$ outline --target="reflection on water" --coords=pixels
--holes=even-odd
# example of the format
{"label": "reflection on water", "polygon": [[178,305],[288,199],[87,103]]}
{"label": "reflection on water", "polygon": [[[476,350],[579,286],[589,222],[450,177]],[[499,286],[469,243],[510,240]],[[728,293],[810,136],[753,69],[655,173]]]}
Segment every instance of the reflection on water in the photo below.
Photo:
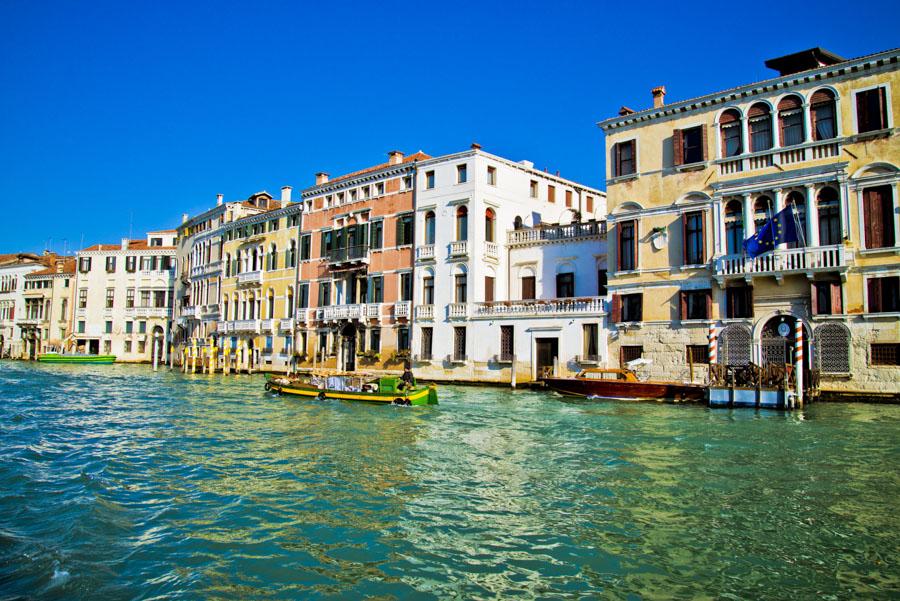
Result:
{"label": "reflection on water", "polygon": [[533,597],[548,598],[820,598],[889,597],[900,585],[896,499],[900,498],[899,406],[815,405],[800,413],[710,410],[694,406],[565,401],[552,395],[490,388],[442,388],[439,407],[406,408],[299,400],[262,393],[262,378],[193,376],[129,366],[45,366],[0,362],[0,598],[22,595],[67,599],[322,597],[443,598]]}

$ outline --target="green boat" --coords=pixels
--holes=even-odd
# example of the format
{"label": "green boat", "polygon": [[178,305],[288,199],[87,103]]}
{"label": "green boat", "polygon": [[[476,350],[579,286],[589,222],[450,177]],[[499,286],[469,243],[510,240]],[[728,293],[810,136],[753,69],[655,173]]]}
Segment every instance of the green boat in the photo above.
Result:
{"label": "green boat", "polygon": [[111,355],[69,354],[50,353],[46,353],[38,356],[38,361],[45,363],[87,364],[111,364],[115,362],[117,356]]}
{"label": "green boat", "polygon": [[272,392],[321,400],[330,399],[386,404],[422,406],[438,404],[437,391],[435,385],[413,385],[405,388],[399,376],[368,376],[360,374],[342,374],[321,376],[315,375],[307,378],[275,377],[267,376],[265,389]]}

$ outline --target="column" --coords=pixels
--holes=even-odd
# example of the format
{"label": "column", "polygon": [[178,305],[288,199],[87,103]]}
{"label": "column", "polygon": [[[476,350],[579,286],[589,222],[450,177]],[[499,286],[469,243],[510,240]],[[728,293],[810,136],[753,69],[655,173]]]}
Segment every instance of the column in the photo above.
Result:
{"label": "column", "polygon": [[806,195],[807,217],[807,247],[816,247],[820,245],[819,240],[819,231],[818,212],[816,202],[815,186],[812,184],[805,184]]}
{"label": "column", "polygon": [[742,196],[743,219],[744,225],[744,238],[746,239],[755,234],[755,224],[753,218],[753,209],[751,195],[745,192]]}
{"label": "column", "polygon": [[810,105],[807,101],[802,104],[803,115],[804,133],[804,142],[810,142],[813,140],[811,126],[811,122]]}

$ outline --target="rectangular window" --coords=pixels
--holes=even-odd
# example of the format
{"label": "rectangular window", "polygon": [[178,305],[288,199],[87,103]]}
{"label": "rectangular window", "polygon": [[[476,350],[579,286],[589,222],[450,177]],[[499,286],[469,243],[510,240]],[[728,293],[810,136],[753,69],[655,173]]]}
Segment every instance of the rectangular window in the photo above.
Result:
{"label": "rectangular window", "polygon": [[461,184],[467,181],[467,164],[461,164],[457,166],[457,183]]}
{"label": "rectangular window", "polygon": [[131,353],[132,351],[132,341],[130,340],[125,340],[124,343],[124,352],[127,353]]}
{"label": "rectangular window", "polygon": [[752,287],[748,286],[734,286],[726,289],[726,317],[730,319],[743,319],[752,317],[753,310],[752,293]]}
{"label": "rectangular window", "polygon": [[435,171],[428,171],[425,173],[426,185],[426,189],[433,189],[435,186]]}
{"label": "rectangular window", "polygon": [[114,288],[106,288],[105,304],[106,308],[110,309],[114,307],[114,300],[115,292]]}
{"label": "rectangular window", "polygon": [[126,299],[125,308],[134,308],[135,294],[135,288],[127,288],[126,291]]}
{"label": "rectangular window", "polygon": [[162,308],[166,306],[166,291],[157,290],[153,292],[153,307],[158,308]]}
{"label": "rectangular window", "polygon": [[375,185],[376,195],[380,196],[384,195],[385,191],[385,184],[382,182],[380,182]]}
{"label": "rectangular window", "polygon": [[380,340],[381,338],[381,329],[377,327],[370,330],[370,344],[369,349],[374,352],[380,352],[381,348]]}
{"label": "rectangular window", "polygon": [[573,194],[571,190],[566,190],[565,193],[565,206],[568,207],[572,207],[573,199]]}
{"label": "rectangular window", "polygon": [[62,299],[61,302],[61,315],[60,320],[65,320],[67,316],[68,300],[69,299]]}
{"label": "rectangular window", "polygon": [[552,185],[548,185],[547,188],[547,199],[549,203],[555,203],[555,194],[556,188]]}
{"label": "rectangular window", "polygon": [[454,346],[453,359],[456,361],[465,361],[466,357],[466,327],[454,327]]}
{"label": "rectangular window", "polygon": [[707,345],[686,345],[686,359],[689,364],[709,364],[709,353]]}
{"label": "rectangular window", "polygon": [[426,360],[432,359],[433,353],[433,327],[423,327],[421,330],[422,337],[421,352],[421,359]]}
{"label": "rectangular window", "polygon": [[749,125],[751,148],[752,152],[759,152],[772,148],[772,127],[771,114],[767,113],[761,116],[751,117],[749,120]]}
{"label": "rectangular window", "polygon": [[508,362],[513,360],[514,348],[514,326],[510,325],[505,325],[500,327],[500,361]]}
{"label": "rectangular window", "polygon": [[309,260],[311,257],[311,234],[305,234],[301,236],[300,243],[300,260]]}
{"label": "rectangular window", "polygon": [[863,189],[863,195],[864,231],[866,248],[883,248],[895,246],[894,215],[894,207],[892,186],[886,185]]}
{"label": "rectangular window", "polygon": [[485,286],[484,299],[485,302],[494,302],[495,282],[495,278],[492,276],[485,276],[484,281]]}
{"label": "rectangular window", "polygon": [[413,235],[414,214],[405,214],[397,218],[397,245],[400,246],[413,244],[414,240]]}
{"label": "rectangular window", "polygon": [[496,167],[488,166],[487,169],[487,185],[496,185],[497,173]]}
{"label": "rectangular window", "polygon": [[125,261],[126,271],[130,273],[135,273],[137,266],[137,256],[126,256]]}
{"label": "rectangular window", "polygon": [[570,298],[575,296],[575,284],[574,273],[562,273],[556,275],[556,298]]}
{"label": "rectangular window", "polygon": [[620,347],[620,360],[623,367],[630,362],[641,358],[643,353],[643,348],[639,345],[625,345]]}
{"label": "rectangular window", "polygon": [[583,359],[589,361],[599,361],[599,328],[598,324],[583,324]]}
{"label": "rectangular window", "polygon": [[116,269],[116,258],[113,256],[107,256],[106,259],[106,265],[105,265],[107,273],[114,273]]}
{"label": "rectangular window", "polygon": [[593,196],[585,196],[585,212],[590,219],[593,215],[594,210],[593,203]]}
{"label": "rectangular window", "polygon": [[683,257],[684,265],[696,265],[703,264],[705,260],[704,216],[702,211],[697,211],[682,215],[684,247],[683,249],[684,253]]}
{"label": "rectangular window", "polygon": [[328,257],[330,252],[333,247],[333,239],[334,235],[331,230],[325,230],[320,233],[320,257]]}
{"label": "rectangular window", "polygon": [[532,300],[536,298],[536,281],[535,276],[525,276],[521,278],[521,288],[522,292],[521,296],[522,300]]}
{"label": "rectangular window", "polygon": [[141,354],[145,353],[146,349],[146,341],[142,340],[139,340],[138,343],[137,347],[137,351],[140,355]]}
{"label": "rectangular window", "polygon": [[145,334],[147,331],[147,322],[145,321],[139,321],[138,324],[138,333],[141,334]]}
{"label": "rectangular window", "polygon": [[882,130],[888,128],[886,93],[886,87],[880,87],[856,93],[857,124],[859,133]]}
{"label": "rectangular window", "polygon": [[867,279],[868,302],[868,313],[881,313],[896,312],[900,311],[900,277],[896,276]]}
{"label": "rectangular window", "polygon": [[724,154],[725,157],[732,157],[740,155],[742,151],[742,138],[741,125],[740,121],[735,120],[721,126],[721,130]]}
{"label": "rectangular window", "polygon": [[153,268],[153,256],[144,256],[140,258],[141,271],[151,271]]}
{"label": "rectangular window", "polygon": [[87,304],[87,294],[88,292],[86,288],[80,288],[79,291],[79,296],[78,305],[79,309],[85,309]]}
{"label": "rectangular window", "polygon": [[133,332],[133,321],[126,321],[125,324],[125,333],[128,334],[132,334]]}
{"label": "rectangular window", "polygon": [[530,186],[529,191],[530,197],[535,199],[538,198],[538,182],[535,180],[530,180]]}
{"label": "rectangular window", "polygon": [[811,292],[811,309],[813,315],[829,315],[842,314],[842,304],[841,283],[838,281],[813,282]]}
{"label": "rectangular window", "polygon": [[607,296],[608,292],[607,283],[607,270],[598,270],[598,296],[603,297]]}
{"label": "rectangular window", "polygon": [[400,301],[412,301],[412,273],[400,273]]}
{"label": "rectangular window", "polygon": [[85,321],[79,321],[78,324],[78,333],[85,333]]}
{"label": "rectangular window", "polygon": [[303,309],[308,308],[309,304],[309,283],[301,283],[298,287],[298,296],[299,308]]}
{"label": "rectangular window", "polygon": [[637,241],[636,236],[636,221],[622,221],[618,226],[619,233],[618,240],[618,267],[619,271],[630,271],[635,270],[636,266]]}
{"label": "rectangular window", "polygon": [[676,131],[673,137],[674,145],[674,151],[676,160],[676,164],[682,164],[687,165],[701,162],[705,160],[704,153],[704,131],[702,125],[690,128]]}
{"label": "rectangular window", "polygon": [[109,355],[111,352],[111,341],[109,340],[105,340],[103,344],[103,353]]}
{"label": "rectangular window", "polygon": [[434,303],[434,278],[430,276],[423,278],[423,304],[430,305]]}
{"label": "rectangular window", "polygon": [[642,321],[642,293],[635,293],[631,294],[626,294],[621,296],[621,322],[637,322]]}
{"label": "rectangular window", "polygon": [[140,293],[140,307],[150,307],[151,291],[147,290],[141,290]]}
{"label": "rectangular window", "polygon": [[104,332],[108,334],[112,333],[113,322],[109,320],[106,320],[104,326]]}
{"label": "rectangular window", "polygon": [[320,282],[319,286],[318,297],[318,306],[323,307],[331,305],[331,282]]}
{"label": "rectangular window", "polygon": [[710,319],[712,294],[710,290],[691,290],[680,292],[680,320],[703,320]]}
{"label": "rectangular window", "polygon": [[82,273],[86,273],[90,271],[91,267],[91,257],[83,257],[79,259],[79,271]]}
{"label": "rectangular window", "polygon": [[381,220],[371,222],[370,227],[370,248],[375,249],[381,249],[383,245],[383,221]]}
{"label": "rectangular window", "polygon": [[455,277],[455,303],[467,303],[467,274],[457,274]]}
{"label": "rectangular window", "polygon": [[405,326],[398,328],[397,332],[398,344],[398,350],[406,351],[410,350],[410,345],[409,328]]}
{"label": "rectangular window", "polygon": [[370,301],[368,302],[379,303],[383,302],[383,276],[374,276],[370,278],[370,285],[369,283],[370,293],[369,295]]}
{"label": "rectangular window", "polygon": [[631,175],[635,173],[635,160],[636,140],[629,140],[631,141],[617,143],[614,147],[615,161],[615,171],[614,175],[617,177]]}
{"label": "rectangular window", "polygon": [[894,343],[879,343],[871,345],[870,364],[874,366],[896,366],[900,365],[900,344]]}

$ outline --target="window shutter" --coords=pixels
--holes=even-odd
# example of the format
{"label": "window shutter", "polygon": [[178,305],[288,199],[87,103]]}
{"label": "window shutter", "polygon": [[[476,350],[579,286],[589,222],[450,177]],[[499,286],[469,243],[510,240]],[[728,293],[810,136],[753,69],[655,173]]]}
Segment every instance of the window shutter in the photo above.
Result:
{"label": "window shutter", "polygon": [[683,320],[687,319],[687,296],[684,290],[679,292],[680,306],[680,319]]}
{"label": "window shutter", "polygon": [[632,173],[638,173],[637,157],[636,152],[636,140],[631,140],[628,144],[630,145],[631,153],[630,153],[632,165]]}
{"label": "window shutter", "polygon": [[811,314],[814,315],[819,315],[818,300],[818,284],[814,282],[810,282],[810,292]]}
{"label": "window shutter", "polygon": [[878,278],[871,278],[867,280],[868,294],[868,312],[873,313],[881,311],[881,280]]}
{"label": "window shutter", "polygon": [[884,246],[884,230],[882,200],[880,190],[876,188],[872,188],[864,190],[863,204],[865,228],[865,242],[866,248],[879,248]]}
{"label": "window shutter", "polygon": [[614,147],[615,171],[614,176],[617,176],[621,175],[621,151],[622,143],[617,143]]}
{"label": "window shutter", "polygon": [[877,90],[880,125],[881,129],[887,128],[888,123],[887,118],[886,87],[882,87]]}
{"label": "window shutter", "polygon": [[868,131],[869,119],[868,109],[866,99],[866,93],[857,93],[856,96],[857,122],[858,131]]}
{"label": "window shutter", "polygon": [[701,125],[701,138],[702,156],[702,160],[705,161],[709,160],[708,148],[707,133],[707,128],[705,125]]}
{"label": "window shutter", "polygon": [[396,232],[395,245],[399,246],[403,244],[402,239],[402,232],[403,228],[402,223],[402,219],[398,218],[395,223],[396,227]]}
{"label": "window shutter", "polygon": [[831,290],[831,302],[832,314],[843,314],[843,309],[842,307],[841,282],[832,282],[830,286]]}
{"label": "window shutter", "polygon": [[611,317],[613,323],[620,323],[622,320],[622,313],[621,298],[619,294],[613,294],[611,301]]}
{"label": "window shutter", "polygon": [[486,276],[484,281],[485,285],[485,302],[494,302],[494,278],[490,276]]}
{"label": "window shutter", "polygon": [[683,132],[680,128],[673,131],[673,165],[678,166],[683,164]]}
{"label": "window shutter", "polygon": [[713,302],[712,301],[712,288],[706,292],[706,319],[713,319],[712,306]]}

